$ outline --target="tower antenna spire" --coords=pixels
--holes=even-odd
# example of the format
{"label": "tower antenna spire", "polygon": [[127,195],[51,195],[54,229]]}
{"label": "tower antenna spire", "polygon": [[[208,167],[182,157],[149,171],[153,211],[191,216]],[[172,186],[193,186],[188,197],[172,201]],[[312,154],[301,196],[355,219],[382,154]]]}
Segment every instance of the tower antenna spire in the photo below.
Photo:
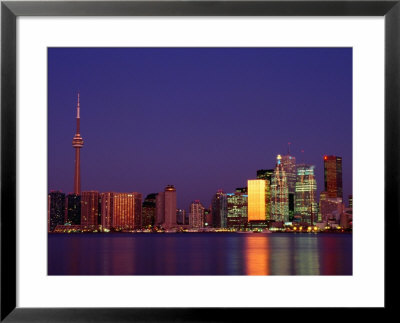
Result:
{"label": "tower antenna spire", "polygon": [[290,155],[290,148],[291,142],[288,142],[288,155]]}
{"label": "tower antenna spire", "polygon": [[80,118],[80,93],[78,90],[77,105],[77,118]]}

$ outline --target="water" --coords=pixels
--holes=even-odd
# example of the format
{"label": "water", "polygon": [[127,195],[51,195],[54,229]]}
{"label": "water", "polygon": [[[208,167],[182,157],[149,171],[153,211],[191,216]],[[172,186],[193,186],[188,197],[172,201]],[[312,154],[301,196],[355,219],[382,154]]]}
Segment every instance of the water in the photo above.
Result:
{"label": "water", "polygon": [[302,234],[280,233],[273,234],[253,233],[205,233],[161,234],[153,233],[135,234],[127,233],[105,234],[48,234],[48,275],[55,275],[352,275],[352,234]]}

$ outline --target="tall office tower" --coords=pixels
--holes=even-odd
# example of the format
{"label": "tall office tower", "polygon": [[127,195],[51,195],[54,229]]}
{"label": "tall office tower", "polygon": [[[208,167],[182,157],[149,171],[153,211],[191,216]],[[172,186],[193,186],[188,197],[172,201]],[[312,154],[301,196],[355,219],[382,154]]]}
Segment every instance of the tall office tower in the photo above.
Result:
{"label": "tall office tower", "polygon": [[177,226],[176,213],[176,188],[172,185],[167,185],[163,192],[158,193],[156,200],[156,225],[161,226],[166,229],[172,228]]}
{"label": "tall office tower", "polygon": [[78,93],[77,111],[76,124],[76,133],[73,139],[72,144],[75,150],[75,162],[74,183],[74,192],[76,195],[80,195],[81,189],[80,167],[80,150],[83,146],[84,142],[83,143],[83,139],[80,134],[80,94]]}
{"label": "tall office tower", "polygon": [[55,227],[58,225],[64,225],[65,215],[65,194],[59,191],[51,191],[48,195],[48,231],[50,232],[54,231]]}
{"label": "tall office tower", "polygon": [[283,155],[285,156],[281,156],[281,163],[286,174],[288,186],[288,192],[289,214],[289,221],[292,221],[294,216],[295,194],[295,190],[297,174],[296,169],[296,159],[294,156],[288,155]]}
{"label": "tall office tower", "polygon": [[156,211],[156,199],[157,193],[151,193],[153,194],[148,194],[143,202],[142,207],[142,227],[151,227],[155,225]]}
{"label": "tall office tower", "polygon": [[142,200],[142,194],[137,192],[127,193],[119,193],[113,192],[113,217],[112,221],[114,229],[119,230],[130,230],[137,229],[141,228]]}
{"label": "tall office tower", "polygon": [[288,182],[286,174],[281,161],[281,157],[279,154],[277,157],[277,162],[274,173],[272,177],[271,192],[271,219],[278,222],[289,222],[289,199]]}
{"label": "tall office tower", "polygon": [[85,191],[81,193],[81,226],[82,230],[96,230],[98,227],[99,202],[99,191]]}
{"label": "tall office tower", "polygon": [[105,192],[107,193],[102,193],[100,194],[101,206],[100,211],[101,209],[101,225],[102,231],[107,231],[111,230],[113,226],[112,222],[113,218],[114,200],[114,193],[110,192]]}
{"label": "tall office tower", "polygon": [[248,195],[237,189],[235,193],[227,193],[227,228],[234,228],[239,229],[243,228],[247,226],[248,218],[247,212],[248,204]]}
{"label": "tall office tower", "polygon": [[216,228],[226,228],[227,224],[227,195],[222,191],[224,190],[218,190],[212,199],[212,205],[213,227]]}
{"label": "tall office tower", "polygon": [[297,166],[296,196],[295,197],[295,220],[313,225],[317,220],[317,210],[316,195],[317,185],[314,172],[314,166],[302,164]]}
{"label": "tall office tower", "polygon": [[248,180],[248,222],[257,221],[265,221],[270,220],[270,202],[268,199],[270,195],[270,190],[269,181],[264,179],[256,179],[252,180]]}
{"label": "tall office tower", "polygon": [[353,206],[353,198],[351,193],[348,198],[349,200],[349,208],[352,208]]}
{"label": "tall office tower", "polygon": [[257,179],[261,179],[268,180],[271,185],[272,181],[272,176],[274,173],[274,169],[259,169],[261,170],[257,170]]}
{"label": "tall office tower", "polygon": [[167,229],[172,228],[177,226],[176,216],[177,202],[176,188],[172,185],[167,185],[164,191],[165,195],[165,213],[164,211],[165,219],[164,225],[163,227]]}
{"label": "tall office tower", "polygon": [[185,225],[185,223],[186,211],[183,209],[177,209],[176,213],[177,215],[176,214],[177,220],[177,224],[180,225]]}
{"label": "tall office tower", "polygon": [[66,211],[65,222],[70,224],[73,225],[80,225],[81,223],[81,196],[73,193],[71,193],[66,196]]}
{"label": "tall office tower", "polygon": [[326,191],[322,191],[320,194],[319,200],[318,215],[318,222],[322,222],[322,218],[321,207],[322,202],[326,200],[328,197],[328,193]]}
{"label": "tall office tower", "polygon": [[192,228],[203,228],[204,226],[204,212],[205,208],[204,207],[200,202],[199,200],[196,200],[190,204],[189,222],[189,226]]}
{"label": "tall office tower", "polygon": [[324,156],[324,180],[325,188],[324,190],[328,193],[328,197],[333,198],[343,198],[342,174],[342,158],[337,156]]}

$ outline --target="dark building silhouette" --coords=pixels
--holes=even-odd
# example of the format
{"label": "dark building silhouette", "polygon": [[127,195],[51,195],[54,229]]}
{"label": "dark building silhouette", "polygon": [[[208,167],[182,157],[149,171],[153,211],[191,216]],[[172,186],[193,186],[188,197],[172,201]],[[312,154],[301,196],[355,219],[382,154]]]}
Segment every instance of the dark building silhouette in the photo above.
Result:
{"label": "dark building silhouette", "polygon": [[218,190],[216,194],[213,196],[212,201],[212,207],[213,227],[216,228],[226,228],[227,226],[227,196],[222,190]]}
{"label": "dark building silhouette", "polygon": [[51,191],[48,196],[48,231],[50,232],[54,231],[55,227],[58,225],[62,225],[64,224],[65,216],[65,194],[59,191]]}
{"label": "dark building silhouette", "polygon": [[259,169],[261,170],[257,170],[257,179],[261,179],[268,180],[271,185],[272,183],[272,177],[275,171],[274,169]]}
{"label": "dark building silhouette", "polygon": [[142,227],[154,226],[155,225],[156,213],[156,201],[157,193],[151,193],[153,194],[148,194],[142,204]]}
{"label": "dark building silhouette", "polygon": [[65,222],[72,225],[80,225],[81,223],[81,199],[80,195],[79,195],[72,193],[67,195],[66,200]]}

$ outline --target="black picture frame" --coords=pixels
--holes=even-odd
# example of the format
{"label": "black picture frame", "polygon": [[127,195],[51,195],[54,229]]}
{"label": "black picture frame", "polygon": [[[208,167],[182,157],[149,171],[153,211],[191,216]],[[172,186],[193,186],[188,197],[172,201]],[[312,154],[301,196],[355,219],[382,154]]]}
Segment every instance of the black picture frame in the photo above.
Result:
{"label": "black picture frame", "polygon": [[[238,321],[243,313],[250,320],[272,314],[284,315],[287,320],[299,315],[298,311],[313,309],[284,308],[118,308],[16,308],[17,291],[16,278],[16,243],[17,239],[16,222],[16,77],[16,20],[18,16],[384,16],[385,24],[385,192],[385,308],[365,309],[366,308],[351,309],[341,308],[348,316],[352,310],[364,310],[370,319],[380,319],[395,309],[399,280],[395,263],[398,254],[400,223],[399,212],[400,196],[399,191],[400,169],[399,129],[400,87],[400,0],[358,1],[337,1],[333,0],[295,1],[264,0],[254,1],[195,1],[41,1],[1,1],[1,8],[1,295],[1,321],[10,322],[82,322],[90,321],[103,322],[145,322]],[[338,309],[329,308],[329,301],[324,309],[323,316],[333,318]]]}

